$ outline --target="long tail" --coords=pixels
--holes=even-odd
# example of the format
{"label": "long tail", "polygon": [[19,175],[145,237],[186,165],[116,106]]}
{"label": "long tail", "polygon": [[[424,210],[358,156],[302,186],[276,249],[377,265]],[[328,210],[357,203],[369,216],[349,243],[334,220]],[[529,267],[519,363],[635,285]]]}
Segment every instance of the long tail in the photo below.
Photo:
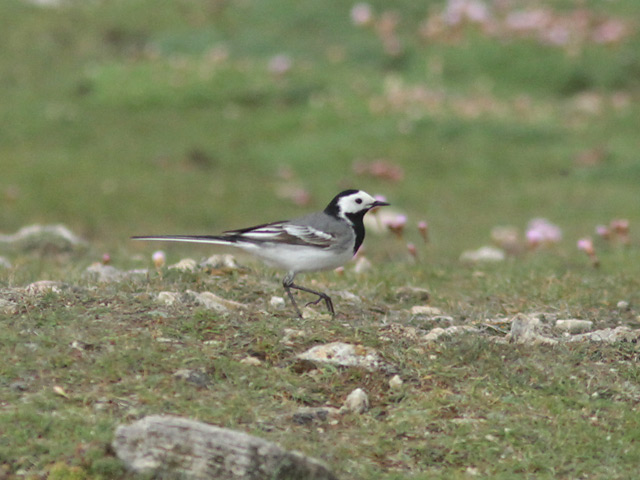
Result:
{"label": "long tail", "polygon": [[221,236],[193,235],[165,235],[161,236],[135,236],[131,237],[132,240],[151,241],[189,242],[192,243],[217,244],[223,244],[232,245],[236,243],[235,239],[231,236],[227,237]]}

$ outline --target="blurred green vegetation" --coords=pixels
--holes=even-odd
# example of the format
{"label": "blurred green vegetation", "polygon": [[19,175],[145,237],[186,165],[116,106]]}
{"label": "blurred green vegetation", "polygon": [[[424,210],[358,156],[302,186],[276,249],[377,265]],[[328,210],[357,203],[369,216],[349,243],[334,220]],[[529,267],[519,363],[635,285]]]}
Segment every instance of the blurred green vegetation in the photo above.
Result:
{"label": "blurred green vegetation", "polygon": [[[0,228],[7,233],[26,224],[63,222],[105,248],[124,243],[131,233],[208,232],[294,215],[323,206],[341,187],[354,186],[385,195],[412,219],[429,219],[438,250],[446,259],[483,240],[495,224],[511,223],[522,227],[532,216],[547,216],[571,232],[591,232],[594,225],[620,216],[638,220],[637,182],[640,178],[637,137],[640,48],[637,32],[614,45],[583,44],[573,50],[543,44],[531,38],[493,38],[474,26],[464,27],[454,40],[425,39],[419,32],[427,17],[445,8],[442,2],[372,3],[373,13],[380,19],[388,7],[398,21],[394,33],[403,48],[399,54],[387,54],[375,26],[357,27],[350,21],[351,4],[341,2],[151,1],[68,2],[59,7],[39,7],[19,0],[6,0],[0,7],[2,44],[0,105],[2,162]],[[405,180],[396,183],[354,175],[353,161],[384,159],[405,169]],[[275,196],[281,168],[291,169],[299,184],[312,193],[313,202],[305,210]],[[635,9],[632,1],[590,5],[595,15],[626,16]],[[269,63],[276,55],[285,55],[291,66],[285,73],[271,73]],[[436,106],[425,104],[410,93],[415,88],[436,95]],[[589,149],[603,153],[591,164],[582,165],[575,159]],[[588,7],[568,2],[546,2],[558,11]]]}

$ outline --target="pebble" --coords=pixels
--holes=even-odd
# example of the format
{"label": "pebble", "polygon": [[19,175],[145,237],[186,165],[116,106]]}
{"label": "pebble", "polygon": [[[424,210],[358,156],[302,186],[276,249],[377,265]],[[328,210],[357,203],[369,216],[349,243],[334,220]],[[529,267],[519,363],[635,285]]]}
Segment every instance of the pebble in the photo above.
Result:
{"label": "pebble", "polygon": [[404,286],[398,288],[394,290],[395,295],[402,300],[416,301],[420,301],[424,302],[428,301],[430,297],[430,293],[427,289],[418,287],[410,286]]}
{"label": "pebble", "polygon": [[582,334],[574,335],[570,336],[567,341],[571,342],[588,340],[596,342],[610,343],[621,342],[621,341],[636,342],[640,339],[640,329],[636,329],[634,330],[626,326],[619,326],[615,328],[608,328]]}
{"label": "pebble", "polygon": [[403,381],[400,376],[396,374],[389,381],[389,386],[392,390],[396,390],[400,389],[403,385]]}
{"label": "pebble", "polygon": [[473,326],[465,325],[456,325],[445,328],[436,327],[432,329],[426,334],[421,339],[428,342],[437,340],[440,337],[444,335],[454,335],[464,333],[474,332],[475,333],[479,332],[479,329]]}
{"label": "pebble", "polygon": [[256,357],[252,356],[248,356],[239,361],[241,362],[239,363],[252,366],[260,366],[262,363],[262,361]]}
{"label": "pebble", "polygon": [[173,375],[173,377],[184,380],[197,386],[201,387],[205,387],[211,384],[211,378],[206,372],[204,368],[198,368],[196,369],[180,369],[176,371]]}
{"label": "pebble", "polygon": [[621,300],[616,305],[618,309],[623,310],[629,310],[630,306],[629,302],[622,300]]}
{"label": "pebble", "polygon": [[384,368],[385,364],[375,349],[368,347],[340,342],[333,342],[328,344],[314,346],[310,349],[298,355],[298,358],[315,362],[326,363],[343,366],[348,366],[361,367],[366,369],[372,371]]}
{"label": "pebble", "polygon": [[511,323],[511,329],[505,338],[509,341],[516,343],[548,343],[550,344],[557,343],[557,340],[543,336],[541,333],[542,327],[542,323],[539,318],[521,313],[515,316]]}
{"label": "pebble", "polygon": [[202,268],[217,269],[221,269],[236,270],[239,268],[236,262],[235,257],[231,254],[217,254],[211,256],[202,262],[198,265]]}
{"label": "pebble", "polygon": [[272,296],[269,302],[270,306],[273,308],[280,310],[285,308],[285,300],[283,297],[277,296]]}
{"label": "pebble", "polygon": [[25,250],[54,248],[63,251],[75,250],[79,248],[83,248],[87,246],[87,242],[73,233],[65,226],[61,224],[51,225],[36,225],[25,226],[13,234],[7,235],[0,234],[0,243],[5,243],[17,246]]}
{"label": "pebble", "polygon": [[175,264],[169,266],[169,269],[173,269],[178,270],[184,272],[195,272],[197,268],[197,263],[194,259],[186,258],[181,260]]}
{"label": "pebble", "polygon": [[158,293],[157,298],[158,301],[168,306],[172,306],[181,303],[181,294],[175,292],[167,291],[163,291]]}
{"label": "pebble", "polygon": [[191,290],[187,290],[187,294],[191,296],[195,301],[206,308],[220,312],[226,312],[230,310],[238,310],[243,309],[247,306],[241,303],[225,299],[210,292],[196,292]]}
{"label": "pebble", "polygon": [[305,330],[301,330],[289,328],[285,328],[283,332],[283,338],[279,341],[283,344],[288,346],[292,346],[295,344],[295,340],[304,338],[306,334]]}
{"label": "pebble", "polygon": [[60,293],[63,285],[61,282],[52,281],[48,280],[40,280],[30,284],[25,287],[25,292],[30,295],[42,295],[48,293]]}
{"label": "pebble", "polygon": [[555,324],[556,328],[567,332],[571,334],[579,333],[583,333],[589,331],[594,326],[592,321],[576,319],[558,319]]}
{"label": "pebble", "polygon": [[347,397],[343,405],[340,409],[340,413],[351,412],[360,414],[365,412],[369,407],[369,401],[368,396],[365,391],[361,388],[357,388],[350,393]]}
{"label": "pebble", "polygon": [[410,313],[413,315],[436,316],[442,315],[442,311],[438,308],[429,306],[421,305],[416,305],[411,308]]}

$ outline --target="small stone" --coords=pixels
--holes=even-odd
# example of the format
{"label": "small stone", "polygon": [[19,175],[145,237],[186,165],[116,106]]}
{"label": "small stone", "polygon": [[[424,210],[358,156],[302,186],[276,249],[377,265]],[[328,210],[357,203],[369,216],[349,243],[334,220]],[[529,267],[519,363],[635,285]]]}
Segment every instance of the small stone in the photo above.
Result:
{"label": "small stone", "polygon": [[168,306],[172,306],[181,303],[181,294],[175,292],[167,291],[163,291],[158,293],[157,298],[158,301]]}
{"label": "small stone", "polygon": [[337,408],[331,407],[302,407],[291,415],[291,421],[296,424],[301,425],[307,425],[311,423],[324,422],[338,417],[340,412]]}
{"label": "small stone", "polygon": [[424,302],[428,301],[430,297],[430,293],[427,289],[418,287],[410,286],[403,286],[395,289],[394,293],[399,299],[407,301],[419,301]]}
{"label": "small stone", "polygon": [[241,362],[239,363],[252,366],[260,366],[262,363],[262,361],[256,357],[252,356],[248,356],[239,361]]}
{"label": "small stone", "polygon": [[617,308],[621,310],[625,310],[625,311],[630,309],[630,305],[629,302],[622,300],[617,303]]}
{"label": "small stone", "polygon": [[280,310],[285,308],[285,300],[283,297],[277,296],[272,296],[269,303],[271,307],[275,309]]}
{"label": "small stone", "polygon": [[347,397],[343,405],[340,410],[342,413],[351,412],[360,414],[365,412],[369,407],[369,400],[367,395],[365,391],[361,388],[357,388],[350,393]]}
{"label": "small stone", "polygon": [[436,340],[445,333],[445,329],[440,327],[435,327],[422,337],[423,342],[424,341],[434,341]]}
{"label": "small stone", "polygon": [[298,358],[315,362],[326,363],[343,366],[348,366],[361,367],[366,369],[372,371],[384,368],[385,364],[377,352],[373,348],[340,342],[333,342],[328,344],[315,346],[305,352],[298,355]]}
{"label": "small stone", "polygon": [[351,292],[345,290],[341,290],[341,291],[336,292],[336,295],[342,299],[348,302],[355,303],[361,303],[362,301],[360,297],[356,295]]}
{"label": "small stone", "polygon": [[178,270],[184,272],[195,272],[197,268],[197,262],[190,258],[186,258],[181,260],[177,263],[173,265],[169,266],[169,269],[173,269]]}
{"label": "small stone", "polygon": [[191,296],[194,300],[206,308],[220,312],[226,312],[230,310],[238,310],[246,308],[244,304],[222,298],[210,292],[203,292],[199,293],[191,290],[187,290],[187,294]]}
{"label": "small stone", "polygon": [[422,337],[422,340],[427,342],[434,341],[438,339],[444,335],[455,335],[465,333],[476,333],[480,330],[476,327],[468,325],[454,325],[446,328],[435,327]]}
{"label": "small stone", "polygon": [[561,319],[556,321],[555,326],[559,329],[567,332],[572,334],[579,333],[583,333],[592,329],[593,323],[592,321],[576,319]]}
{"label": "small stone", "polygon": [[412,307],[410,311],[412,315],[435,316],[442,315],[442,311],[438,308],[429,306],[421,305],[417,305]]}
{"label": "small stone", "polygon": [[19,304],[16,302],[9,300],[7,300],[0,298],[0,313],[3,313],[9,315],[13,315],[17,313],[19,309]]}
{"label": "small stone", "polygon": [[55,293],[57,294],[61,292],[61,287],[64,285],[60,282],[53,281],[47,280],[42,280],[31,283],[25,288],[25,292],[30,295],[42,295],[48,293]]}
{"label": "small stone", "polygon": [[181,369],[177,371],[173,374],[173,377],[186,381],[195,385],[199,387],[205,387],[211,384],[211,378],[206,372],[204,368],[198,368],[196,369]]}
{"label": "small stone", "polygon": [[211,256],[202,262],[198,265],[202,268],[214,269],[221,270],[219,269],[236,270],[239,268],[236,262],[235,257],[231,254],[217,254]]}
{"label": "small stone", "polygon": [[400,389],[403,385],[403,381],[400,376],[396,374],[389,381],[389,386],[392,390],[396,390]]}
{"label": "small stone", "polygon": [[459,261],[468,263],[491,262],[495,262],[504,261],[506,257],[505,252],[501,249],[490,246],[485,246],[475,250],[468,250],[462,253]]}
{"label": "small stone", "polygon": [[596,342],[611,343],[624,341],[631,342],[637,342],[640,338],[640,329],[633,330],[626,326],[621,326],[614,328],[608,328],[582,334],[572,335],[567,340],[571,342],[588,340]]}
{"label": "small stone", "polygon": [[306,332],[302,330],[287,328],[285,328],[283,332],[283,338],[279,341],[283,344],[288,346],[292,346],[295,344],[295,340],[305,338]]}
{"label": "small stone", "polygon": [[557,340],[543,336],[541,333],[542,327],[542,323],[540,319],[531,315],[517,314],[511,322],[511,331],[504,337],[509,341],[516,343],[548,343],[550,344],[557,343]]}
{"label": "small stone", "polygon": [[0,243],[6,243],[24,250],[62,251],[70,251],[87,247],[87,242],[74,234],[66,227],[60,224],[56,225],[39,225],[37,224],[24,227],[14,234],[6,235],[0,234]]}

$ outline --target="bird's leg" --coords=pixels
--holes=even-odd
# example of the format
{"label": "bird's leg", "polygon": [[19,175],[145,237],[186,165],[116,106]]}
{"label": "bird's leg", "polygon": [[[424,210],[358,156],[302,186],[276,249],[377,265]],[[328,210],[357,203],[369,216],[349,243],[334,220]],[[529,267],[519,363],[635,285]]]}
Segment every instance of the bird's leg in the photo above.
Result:
{"label": "bird's leg", "polygon": [[293,281],[293,275],[287,275],[283,281],[283,285],[299,317],[302,318],[302,315],[294,299],[291,289],[302,291],[316,295],[318,298],[314,301],[309,302],[304,306],[313,305],[317,305],[323,299],[328,310],[332,317],[335,317],[335,312],[331,298],[327,294],[297,285]]}

